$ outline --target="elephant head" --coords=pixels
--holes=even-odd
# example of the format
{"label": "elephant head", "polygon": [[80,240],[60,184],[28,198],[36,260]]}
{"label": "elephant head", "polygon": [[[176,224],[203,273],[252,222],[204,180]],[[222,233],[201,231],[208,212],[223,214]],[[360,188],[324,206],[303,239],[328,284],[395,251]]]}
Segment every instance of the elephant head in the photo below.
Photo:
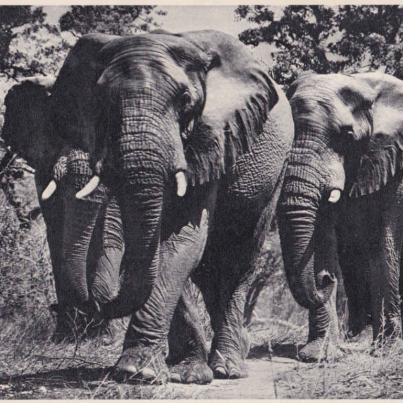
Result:
{"label": "elephant head", "polygon": [[169,213],[169,206],[193,191],[189,184],[196,186],[219,180],[230,170],[239,155],[247,151],[260,133],[269,111],[279,98],[270,78],[237,40],[222,33],[211,31],[171,34],[160,31],[155,33],[117,38],[103,35],[89,35],[81,38],[68,56],[55,85],[52,110],[52,122],[65,141],[89,153],[94,176],[76,197],[82,198],[91,193],[99,183],[109,182],[112,190],[117,196],[122,214],[125,245],[125,277],[120,294],[109,314],[132,312],[135,306],[144,302],[160,269],[160,244],[165,235],[162,230],[164,217]]}
{"label": "elephant head", "polygon": [[25,79],[11,88],[5,98],[5,105],[6,107],[4,125],[2,131],[2,137],[11,150],[26,160],[30,166],[36,169],[44,165],[44,161],[48,161],[49,165],[58,153],[60,146],[60,139],[50,134],[48,115],[50,100],[50,96],[55,79],[52,75],[44,77],[34,77]]}
{"label": "elephant head", "polygon": [[330,208],[342,197],[346,199],[365,196],[378,191],[389,183],[402,170],[403,128],[403,86],[401,81],[385,74],[375,73],[351,75],[332,74],[326,75],[304,74],[292,84],[288,92],[295,125],[295,138],[287,169],[279,207],[280,229],[286,272],[292,293],[299,304],[310,309],[318,308],[326,302],[334,286],[333,278],[323,266],[323,251],[318,251],[313,238],[318,235],[320,225],[330,226]]}

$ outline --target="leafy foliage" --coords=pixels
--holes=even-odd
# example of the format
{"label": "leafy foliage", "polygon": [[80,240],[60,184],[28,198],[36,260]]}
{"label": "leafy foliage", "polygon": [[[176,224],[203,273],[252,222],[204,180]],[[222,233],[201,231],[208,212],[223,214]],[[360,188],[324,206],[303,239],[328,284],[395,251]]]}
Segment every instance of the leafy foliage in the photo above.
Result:
{"label": "leafy foliage", "polygon": [[[153,20],[151,14],[156,6],[72,6],[70,11],[64,14],[60,19],[61,31],[73,31],[80,35],[92,32],[99,32],[120,35],[132,34],[141,31],[148,31],[159,26]],[[164,11],[158,11],[158,15],[165,15]]]}
{"label": "leafy foliage", "polygon": [[340,7],[336,19],[340,31],[344,33],[340,40],[330,46],[331,50],[347,58],[349,64],[355,68],[366,64],[371,68],[379,68],[385,65],[385,71],[402,79],[403,77],[403,64],[402,60],[403,48],[403,6],[348,6]]}
{"label": "leafy foliage", "polygon": [[240,40],[247,44],[255,46],[261,43],[268,43],[274,45],[276,49],[273,53],[274,64],[272,73],[277,81],[283,84],[290,84],[302,70],[310,70],[320,73],[373,69],[383,67],[386,72],[401,77],[403,75],[401,57],[403,50],[403,30],[402,25],[403,7],[396,5],[374,6],[341,6],[337,7],[315,6],[288,6],[283,9],[281,17],[277,17],[272,7],[260,5],[256,6],[242,5],[237,8],[235,12],[239,19],[246,19],[257,26],[246,30],[239,35]]}
{"label": "leafy foliage", "polygon": [[[60,26],[46,23],[46,14],[42,7],[20,6],[1,6],[0,11],[0,74],[9,78],[15,79],[21,76],[56,74],[60,68],[69,50],[74,44],[78,37],[89,32],[99,32],[122,35],[143,31],[148,31],[158,26],[151,15],[156,6],[72,6],[60,19]],[[164,15],[164,11],[157,11],[157,15]]]}
{"label": "leafy foliage", "polygon": [[23,27],[29,27],[29,31],[36,31],[40,26],[44,25],[45,17],[46,15],[41,7],[37,8],[33,8],[29,6],[2,6],[0,9],[0,72],[14,77],[18,74],[26,75],[25,73],[30,70],[29,67],[22,67],[18,64],[21,57],[21,51],[14,48],[13,44],[14,40],[20,37],[22,38],[26,36],[26,33]]}

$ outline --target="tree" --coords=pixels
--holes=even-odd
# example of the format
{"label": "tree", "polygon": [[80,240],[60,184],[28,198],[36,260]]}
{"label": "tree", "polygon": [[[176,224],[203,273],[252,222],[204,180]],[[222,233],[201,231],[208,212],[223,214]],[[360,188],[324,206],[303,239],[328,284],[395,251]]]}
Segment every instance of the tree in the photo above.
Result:
{"label": "tree", "polygon": [[19,76],[24,76],[57,74],[69,50],[74,44],[77,38],[67,32],[60,32],[58,27],[47,24],[28,24],[15,31],[15,37],[11,43],[9,49],[8,60],[9,66],[6,72],[15,79]]}
{"label": "tree", "polygon": [[33,27],[44,23],[45,14],[41,7],[35,8],[28,6],[2,6],[0,9],[0,72],[4,74],[15,76],[20,69],[18,67],[14,67],[15,58],[10,51],[11,42],[19,35],[16,29],[30,23]]}
{"label": "tree", "polygon": [[331,50],[349,59],[347,65],[353,69],[358,69],[362,66],[365,65],[372,69],[377,69],[383,67],[385,71],[398,77],[403,79],[403,67],[402,63],[403,43],[403,7],[395,5],[391,6],[347,6],[339,7],[338,12],[335,19],[342,34],[341,38],[330,46]]}
{"label": "tree", "polygon": [[[69,49],[73,46],[79,36],[89,32],[101,32],[121,35],[143,31],[147,31],[158,26],[155,22],[152,14],[156,6],[72,6],[69,11],[62,15],[59,21],[60,25],[51,25],[46,22],[46,15],[42,7],[20,6],[1,6],[0,11],[0,74],[5,75],[10,78],[15,79],[21,76],[28,76],[38,74],[56,74],[61,66]],[[155,11],[160,15],[164,15],[164,11]]]}
{"label": "tree", "polygon": [[314,6],[288,6],[283,9],[281,17],[277,18],[271,6],[252,6],[244,5],[237,8],[235,12],[238,18],[248,20],[258,26],[244,31],[239,36],[244,43],[256,46],[260,43],[265,42],[274,45],[276,50],[273,54],[274,64],[272,71],[274,78],[282,84],[290,84],[302,70],[310,70],[320,73],[338,72],[346,70],[355,71],[364,68],[378,68],[382,66],[386,72],[401,76],[402,37],[403,33],[401,25],[403,8],[397,5],[385,6],[344,6],[336,7]]}
{"label": "tree", "polygon": [[[148,31],[159,26],[154,21],[151,15],[156,6],[72,6],[70,11],[64,14],[60,19],[60,26],[63,31],[67,30],[72,31],[79,35],[85,34],[91,32],[99,32],[120,35],[132,34],[141,31]],[[156,13],[160,15],[166,15],[161,10]]]}

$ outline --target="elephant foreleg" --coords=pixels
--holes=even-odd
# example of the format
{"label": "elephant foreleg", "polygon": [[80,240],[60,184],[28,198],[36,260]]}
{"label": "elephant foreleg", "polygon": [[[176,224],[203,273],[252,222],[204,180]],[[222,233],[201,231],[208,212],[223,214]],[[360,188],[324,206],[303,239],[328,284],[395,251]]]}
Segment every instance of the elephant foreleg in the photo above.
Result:
{"label": "elephant foreleg", "polygon": [[[91,274],[90,289],[90,298],[97,304],[104,304],[114,299],[118,294],[121,262],[124,252],[124,245],[122,225],[120,209],[114,196],[109,201],[103,213],[99,216],[91,243],[90,248],[89,270]],[[99,333],[103,334],[103,342],[109,344],[113,342],[117,334],[118,326],[116,325],[118,321],[103,319],[100,323],[95,320],[92,327],[96,336]],[[91,328],[91,334],[93,333]]]}
{"label": "elephant foreleg", "polygon": [[373,338],[381,343],[387,338],[394,338],[401,337],[402,333],[401,320],[401,304],[399,284],[400,280],[400,275],[401,257],[403,241],[403,182],[393,188],[390,193],[385,195],[384,199],[386,206],[382,213],[383,228],[382,229],[379,249],[371,261],[371,288],[373,324]]}
{"label": "elephant foreleg", "polygon": [[363,251],[359,248],[348,248],[339,254],[340,265],[342,270],[344,282],[344,288],[347,296],[348,310],[348,328],[347,335],[349,338],[354,337],[360,334],[370,322],[370,299],[369,272],[368,249]]}
{"label": "elephant foreleg", "polygon": [[203,321],[203,312],[199,311],[204,308],[199,302],[197,296],[198,291],[190,279],[186,283],[184,290],[175,311],[172,321],[168,338],[169,348],[168,364],[174,366],[170,369],[171,375],[171,380],[184,383],[194,383],[203,384],[210,383],[213,378],[213,374],[207,363],[208,354],[207,345],[206,333]]}
{"label": "elephant foreleg", "polygon": [[209,364],[217,378],[238,378],[248,376],[244,361],[249,351],[249,336],[243,325],[246,296],[253,279],[257,261],[273,216],[277,199],[274,197],[267,207],[260,214],[252,209],[244,208],[232,210],[226,206],[218,212],[214,231],[209,241],[197,281],[201,288],[209,312],[214,333],[209,360]]}
{"label": "elephant foreleg", "polygon": [[[203,289],[206,305],[209,312],[214,333],[209,360],[209,364],[217,378],[238,378],[248,376],[244,362],[249,350],[249,340],[246,331],[243,326],[244,310],[246,296],[252,276],[249,267],[252,246],[250,242],[239,243],[233,238],[227,238],[228,244],[222,248],[227,250],[227,254],[217,250],[211,251],[211,258],[206,261],[204,269],[206,278],[209,282]],[[237,244],[237,249],[229,247],[230,244]]]}
{"label": "elephant foreleg", "polygon": [[329,276],[336,273],[339,265],[337,251],[337,242],[335,228],[335,211],[331,208],[325,208],[320,219],[317,223],[315,231],[315,267],[317,288],[327,287],[329,281],[335,281],[333,292],[328,302],[321,306],[309,310],[309,329],[308,342],[304,348],[300,350],[299,355],[300,359],[307,362],[318,361],[336,355],[339,334],[338,319],[336,309],[336,302],[337,282]]}
{"label": "elephant foreleg", "polygon": [[[193,219],[176,233],[172,233],[168,239],[162,243],[160,255],[160,271],[155,284],[152,289],[151,293],[144,305],[132,315],[131,321],[125,339],[122,355],[119,360],[117,366],[116,376],[127,381],[135,376],[154,381],[166,381],[170,375],[165,362],[168,351],[168,335],[172,318],[186,282],[191,272],[200,262],[206,243],[210,217],[212,213],[207,207],[201,211],[198,211]],[[193,381],[191,376],[188,381]]]}
{"label": "elephant foreleg", "polygon": [[100,233],[97,239],[92,242],[100,245],[94,245],[97,250],[97,255],[95,258],[95,267],[91,287],[91,296],[99,303],[103,304],[112,300],[117,296],[119,288],[119,282],[120,268],[124,250],[124,244],[120,209],[114,196],[106,207],[104,216],[101,215],[100,220],[97,224],[97,229]]}
{"label": "elephant foreleg", "polygon": [[370,265],[370,257],[374,249],[378,247],[379,239],[380,235],[376,229],[379,227],[379,216],[380,208],[377,204],[377,200],[372,198],[364,203],[360,199],[348,200],[342,206],[337,226],[339,262],[343,276],[344,289],[347,297],[348,309],[347,337],[351,338],[360,334],[371,321]]}

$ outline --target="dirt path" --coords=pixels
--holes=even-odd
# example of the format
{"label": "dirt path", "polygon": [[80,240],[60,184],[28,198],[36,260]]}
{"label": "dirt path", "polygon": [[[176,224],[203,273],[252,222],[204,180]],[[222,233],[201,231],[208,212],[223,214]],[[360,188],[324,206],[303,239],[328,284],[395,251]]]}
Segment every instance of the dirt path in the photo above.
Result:
{"label": "dirt path", "polygon": [[249,377],[238,380],[215,380],[209,385],[190,385],[172,384],[172,390],[179,398],[214,399],[272,399],[277,398],[276,381],[280,374],[292,369],[301,364],[294,360],[288,358],[278,357],[273,357],[272,361],[263,358],[255,359],[248,359],[247,362]]}
{"label": "dirt path", "polygon": [[25,399],[29,398],[42,399],[89,399],[98,398],[106,399],[210,399],[273,399],[282,397],[284,386],[277,381],[284,378],[284,373],[298,368],[303,364],[291,358],[280,356],[273,356],[271,361],[267,355],[262,356],[260,355],[246,360],[249,377],[237,380],[214,380],[210,385],[188,385],[173,383],[162,385],[120,384],[110,378],[111,367],[96,367],[90,368],[85,365],[61,367],[44,369],[42,364],[37,368],[31,368],[20,375],[0,377],[0,399]]}

